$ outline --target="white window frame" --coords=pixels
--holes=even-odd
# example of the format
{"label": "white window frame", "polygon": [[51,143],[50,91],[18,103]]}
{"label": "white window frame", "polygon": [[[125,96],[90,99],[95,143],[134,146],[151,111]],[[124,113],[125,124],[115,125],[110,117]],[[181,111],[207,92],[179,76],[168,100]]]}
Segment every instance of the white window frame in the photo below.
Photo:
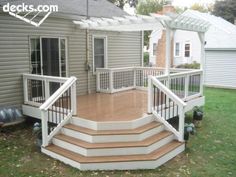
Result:
{"label": "white window frame", "polygon": [[95,67],[95,58],[94,43],[94,39],[104,39],[104,68],[107,68],[107,62],[108,64],[107,59],[107,44],[108,46],[107,41],[107,36],[105,35],[93,35],[92,38],[92,49],[93,53],[92,51],[93,57],[93,73],[96,74]]}
{"label": "white window frame", "polygon": [[[65,41],[65,56],[66,72],[66,77],[68,77],[68,72],[69,74],[68,67],[68,46],[67,37],[50,36],[29,36],[29,48],[30,46],[29,54],[30,58],[31,56],[31,50],[32,52],[31,45],[31,39],[39,39],[40,43],[40,54],[41,70],[41,75],[43,75],[42,62],[43,62],[42,57],[42,38],[56,38],[60,41],[58,43],[59,51],[59,68],[60,78],[61,76],[61,50],[60,52],[61,48],[61,42],[60,44],[61,39],[64,39]],[[30,67],[32,66],[31,61],[30,59]]]}
{"label": "white window frame", "polygon": [[[181,57],[181,43],[177,41],[176,43],[175,41],[174,46],[174,57]],[[177,42],[179,44],[179,55],[176,55],[176,46]]]}
{"label": "white window frame", "polygon": [[[191,42],[185,42],[183,48],[184,46],[184,57],[186,58],[190,58],[191,56],[192,51],[190,50],[192,50],[192,46]],[[186,57],[185,54],[185,50],[186,52],[185,47],[186,44],[189,44],[189,49],[190,47],[189,52],[189,57]]]}

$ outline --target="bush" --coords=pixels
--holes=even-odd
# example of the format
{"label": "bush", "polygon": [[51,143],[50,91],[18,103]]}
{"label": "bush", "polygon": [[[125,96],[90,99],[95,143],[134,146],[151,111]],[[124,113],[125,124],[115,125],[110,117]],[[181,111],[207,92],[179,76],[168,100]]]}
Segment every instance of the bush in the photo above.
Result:
{"label": "bush", "polygon": [[144,52],[144,66],[148,66],[149,64],[149,53],[148,52]]}
{"label": "bush", "polygon": [[189,64],[182,64],[177,66],[176,68],[180,68],[189,69],[200,69],[200,64],[194,61],[193,63]]}

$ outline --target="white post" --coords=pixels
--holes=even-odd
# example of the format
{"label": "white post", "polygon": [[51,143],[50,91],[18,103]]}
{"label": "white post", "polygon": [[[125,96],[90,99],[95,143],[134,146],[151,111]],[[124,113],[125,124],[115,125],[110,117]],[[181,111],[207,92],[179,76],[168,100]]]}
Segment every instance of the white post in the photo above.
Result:
{"label": "white post", "polygon": [[134,74],[134,88],[136,88],[136,67],[133,68]]}
{"label": "white post", "polygon": [[72,110],[72,114],[75,115],[77,114],[77,103],[76,88],[76,83],[74,83],[71,87],[71,102]]}
{"label": "white post", "polygon": [[202,73],[200,75],[200,93],[202,97],[203,95],[203,90],[204,80],[204,76],[203,75],[204,71],[202,71]]}
{"label": "white post", "polygon": [[144,64],[144,50],[143,52],[144,44],[144,31],[141,31],[141,65],[143,68]]}
{"label": "white post", "polygon": [[28,102],[29,101],[28,98],[28,78],[27,80],[26,76],[23,75],[23,82],[24,96],[24,103]]}
{"label": "white post", "polygon": [[152,85],[153,87],[152,82],[152,77],[150,74],[148,77],[148,113],[151,114],[152,113],[153,103],[153,90]]}
{"label": "white post", "polygon": [[201,76],[201,80],[200,84],[201,82],[200,89],[200,94],[203,95],[203,85],[205,82],[205,33],[200,33],[199,31],[198,35],[201,43],[201,63],[200,68],[203,72]]}
{"label": "white post", "polygon": [[171,57],[171,46],[173,31],[169,28],[167,26],[166,31],[166,59],[165,66],[166,64],[165,69],[165,74],[168,75],[167,85],[166,85],[169,89],[170,85],[170,73]]}
{"label": "white post", "polygon": [[190,75],[185,75],[185,93],[184,98],[187,98],[188,97],[189,87],[189,79]]}
{"label": "white post", "polygon": [[42,135],[42,146],[44,147],[48,146],[49,142],[48,144],[48,126],[47,121],[48,123],[48,118],[47,111],[41,110],[41,119]]}
{"label": "white post", "polygon": [[96,77],[96,84],[97,90],[95,91],[100,92],[100,74],[101,73],[97,72]]}
{"label": "white post", "polygon": [[[49,82],[49,81],[45,79],[44,81],[45,85],[45,100],[47,100],[50,96],[50,91],[49,87],[50,89]],[[42,82],[43,82],[43,81],[42,80]]]}
{"label": "white post", "polygon": [[109,73],[109,81],[110,89],[110,93],[113,93],[113,72],[110,68]]}
{"label": "white post", "polygon": [[182,142],[184,141],[184,127],[185,121],[184,108],[182,105],[179,110],[179,132],[180,136],[178,138],[179,141]]}

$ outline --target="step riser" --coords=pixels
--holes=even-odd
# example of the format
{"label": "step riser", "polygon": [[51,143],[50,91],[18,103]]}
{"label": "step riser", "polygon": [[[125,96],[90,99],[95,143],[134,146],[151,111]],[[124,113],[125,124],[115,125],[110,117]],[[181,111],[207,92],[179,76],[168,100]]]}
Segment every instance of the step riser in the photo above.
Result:
{"label": "step riser", "polygon": [[60,155],[46,149],[42,148],[42,152],[54,158],[72,166],[81,170],[127,170],[146,169],[154,169],[160,166],[176,156],[177,155],[184,151],[185,147],[184,143],[183,145],[182,145],[178,147],[161,157],[156,160],[146,161],[139,161],[123,162],[119,162],[99,163],[90,163],[84,164],[86,163],[81,164],[77,162]]}
{"label": "step riser", "polygon": [[85,128],[96,130],[117,130],[132,129],[140,127],[149,123],[153,121],[154,119],[152,115],[147,115],[142,118],[131,121],[125,121],[107,122],[96,122],[80,118],[76,117],[73,117],[71,121],[71,123],[75,125],[84,127]]}
{"label": "step riser", "polygon": [[105,156],[124,155],[133,155],[144,154],[148,154],[165,145],[170,142],[174,139],[174,135],[172,134],[151,145],[146,147],[133,147],[115,148],[91,149],[87,149],[64,141],[59,139],[53,138],[53,144],[54,144],[60,147],[74,152],[80,154],[84,156]]}
{"label": "step riser", "polygon": [[120,135],[98,135],[94,136],[83,133],[69,129],[65,128],[62,128],[61,133],[66,134],[64,135],[70,136],[74,138],[80,139],[87,142],[94,143],[99,143],[118,142],[126,142],[141,141],[160,132],[164,130],[164,126],[162,125],[159,126],[145,132],[140,134]]}

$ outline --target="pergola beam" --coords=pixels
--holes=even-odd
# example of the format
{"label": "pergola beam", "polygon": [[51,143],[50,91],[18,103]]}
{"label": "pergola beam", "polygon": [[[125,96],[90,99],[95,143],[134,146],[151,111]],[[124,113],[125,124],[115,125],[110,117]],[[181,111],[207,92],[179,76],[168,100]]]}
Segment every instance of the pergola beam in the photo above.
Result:
{"label": "pergola beam", "polygon": [[150,16],[141,15],[131,16],[116,17],[110,18],[93,18],[85,20],[75,21],[73,22],[76,24],[80,25],[81,28],[92,29],[97,30],[118,31],[133,31],[154,30],[164,28],[169,28],[175,30],[183,30],[199,32],[204,32],[208,29],[209,25],[206,21],[182,15],[175,16],[173,15],[171,16],[154,14],[150,14]]}

